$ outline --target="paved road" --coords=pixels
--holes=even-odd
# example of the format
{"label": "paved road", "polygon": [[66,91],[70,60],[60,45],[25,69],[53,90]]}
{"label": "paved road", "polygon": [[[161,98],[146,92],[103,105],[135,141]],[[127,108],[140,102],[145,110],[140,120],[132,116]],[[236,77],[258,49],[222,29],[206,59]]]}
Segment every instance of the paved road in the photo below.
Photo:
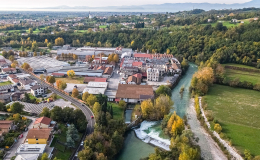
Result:
{"label": "paved road", "polygon": [[[31,74],[32,79],[36,80],[38,83],[43,85],[47,87],[53,92],[65,99],[69,101],[80,109],[82,110],[82,111],[85,115],[88,122],[88,125],[86,127],[86,133],[87,135],[92,133],[93,131],[94,133],[94,126],[95,122],[94,117],[92,120],[91,116],[95,117],[94,116],[93,112],[84,104],[80,102],[72,97],[65,94],[52,86],[48,84],[43,81],[42,81],[37,77]],[[77,150],[77,152],[80,151],[80,145]],[[26,72],[24,70],[20,69],[22,72]]]}

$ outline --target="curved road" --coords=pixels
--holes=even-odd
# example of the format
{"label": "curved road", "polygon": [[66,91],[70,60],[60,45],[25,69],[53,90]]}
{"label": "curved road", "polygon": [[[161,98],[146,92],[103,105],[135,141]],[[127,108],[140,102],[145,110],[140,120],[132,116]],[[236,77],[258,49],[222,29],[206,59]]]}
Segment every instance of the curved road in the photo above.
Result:
{"label": "curved road", "polygon": [[[86,127],[86,133],[83,137],[84,140],[85,136],[90,134],[94,132],[94,126],[95,122],[94,117],[92,120],[91,116],[95,117],[94,116],[93,112],[83,103],[82,103],[70,96],[65,94],[52,86],[52,85],[47,84],[46,82],[41,80],[37,77],[29,73],[30,75],[31,75],[32,79],[36,80],[38,83],[43,85],[47,87],[54,93],[55,93],[65,99],[69,101],[80,109],[82,110],[82,111],[85,115],[88,122],[87,126]],[[78,145],[77,152],[81,150],[82,148],[83,147],[79,146]],[[19,68],[21,72],[23,72],[27,73],[29,72],[24,71],[23,69]],[[70,156],[73,157],[75,156]]]}

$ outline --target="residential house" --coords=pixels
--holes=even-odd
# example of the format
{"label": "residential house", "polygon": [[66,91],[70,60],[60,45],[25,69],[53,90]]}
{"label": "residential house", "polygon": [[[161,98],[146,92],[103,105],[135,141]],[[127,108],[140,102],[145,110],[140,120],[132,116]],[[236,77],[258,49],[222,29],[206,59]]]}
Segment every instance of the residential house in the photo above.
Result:
{"label": "residential house", "polygon": [[118,88],[116,95],[116,101],[124,100],[125,102],[130,103],[137,103],[147,99],[153,99],[154,97],[154,92],[152,86],[148,85],[134,85],[124,84],[120,84],[119,83]]}
{"label": "residential house", "polygon": [[52,76],[57,77],[65,77],[65,74],[63,73],[52,73]]}
{"label": "residential house", "polygon": [[13,74],[11,74],[7,76],[7,80],[9,80],[11,82],[15,85],[17,85],[19,82],[19,80],[17,76]]}
{"label": "residential house", "polygon": [[1,137],[3,133],[7,133],[11,130],[13,129],[13,124],[14,126],[13,121],[5,120],[0,120],[0,135]]}
{"label": "residential house", "polygon": [[25,93],[21,92],[14,92],[16,93],[12,93],[11,96],[11,101],[20,101],[21,100],[21,96]]}
{"label": "residential house", "polygon": [[56,124],[56,122],[51,119],[47,117],[39,117],[41,118],[37,118],[34,123],[33,126],[33,128],[41,128],[39,129],[46,128],[54,128]]}
{"label": "residential house", "polygon": [[0,86],[0,94],[4,93],[13,92],[14,92],[14,87],[10,84],[8,85]]}
{"label": "residential house", "polygon": [[51,140],[53,137],[51,133],[52,129],[48,128],[41,129],[37,128],[34,128],[29,130],[26,138],[26,142],[24,143],[31,144],[48,144]]}
{"label": "residential house", "polygon": [[133,76],[129,76],[127,82],[129,84],[135,84],[136,86],[137,82],[137,78]]}
{"label": "residential house", "polygon": [[32,86],[33,86],[37,83],[35,81],[29,78],[22,78],[24,79],[20,79],[19,82],[21,86],[21,88],[26,90],[30,90]]}
{"label": "residential house", "polygon": [[17,70],[14,68],[3,68],[2,71],[2,73],[7,74],[13,74],[17,73]]}
{"label": "residential house", "polygon": [[106,75],[110,77],[111,76],[113,72],[113,68],[111,67],[106,67],[106,69],[104,71],[103,75]]}
{"label": "residential house", "polygon": [[2,94],[4,95],[0,94],[0,102],[3,103],[7,103],[11,101],[11,96],[8,94]]}
{"label": "residential house", "polygon": [[31,92],[33,95],[37,97],[37,96],[41,96],[42,95],[47,94],[48,90],[48,87],[47,87],[40,85],[35,85],[31,87]]}

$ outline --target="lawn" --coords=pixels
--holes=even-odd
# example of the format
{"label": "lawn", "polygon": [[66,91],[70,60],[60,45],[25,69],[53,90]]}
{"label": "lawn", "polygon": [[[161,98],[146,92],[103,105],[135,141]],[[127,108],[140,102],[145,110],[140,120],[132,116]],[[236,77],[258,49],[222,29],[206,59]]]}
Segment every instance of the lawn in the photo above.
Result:
{"label": "lawn", "polygon": [[[225,26],[228,28],[238,26],[242,23],[235,23],[237,24],[231,23],[229,22],[231,21],[226,21],[218,20],[220,21],[213,23],[211,23],[201,24],[205,26],[206,25],[211,24],[214,28],[217,24],[218,23],[222,22],[224,27]],[[245,24],[251,23],[249,21],[249,19],[244,19],[242,20],[237,20],[240,21],[244,21],[244,25]]]}
{"label": "lawn", "polygon": [[100,25],[99,28],[106,28],[108,26],[106,25]]}
{"label": "lawn", "polygon": [[253,155],[260,155],[260,136],[259,138],[260,132],[260,104],[259,102],[260,92],[252,90],[249,90],[219,85],[213,85],[210,89],[208,95],[204,97],[208,105],[208,110],[212,110],[215,118],[219,121],[223,129],[222,131],[227,135],[230,140],[231,138],[232,144],[241,152],[239,153],[243,153],[245,149],[249,149]]}
{"label": "lawn", "polygon": [[67,77],[65,78],[54,78],[57,80],[61,80],[67,83],[82,84],[83,84],[84,78],[85,77],[77,77],[71,78]]}
{"label": "lawn", "polygon": [[[254,84],[260,83],[260,73],[254,72],[243,71],[231,69],[227,69],[226,67],[225,72],[225,76],[226,76],[228,80],[232,80],[236,78],[239,78],[241,82],[242,81],[246,81],[251,82]],[[233,66],[243,68],[251,69],[256,70],[260,70],[253,67],[249,66],[248,66],[237,64],[226,64],[223,66]]]}
{"label": "lawn", "polygon": [[[56,134],[53,141],[51,145],[51,147],[55,147],[56,149],[54,153],[53,157],[57,157],[59,159],[63,159],[61,160],[65,159],[63,160],[69,159],[69,158],[73,152],[73,149],[65,149],[65,146],[62,145],[56,142],[58,140],[63,143],[65,144],[66,142],[66,136],[67,126],[66,128],[65,124],[60,124],[59,122],[59,129],[61,130],[61,134]],[[77,146],[79,146],[77,145],[81,142],[78,142],[74,145]],[[82,135],[83,134],[79,134],[80,138]],[[60,151],[63,150],[64,150],[64,152]]]}
{"label": "lawn", "polygon": [[112,105],[113,109],[113,118],[118,120],[119,119],[125,118],[124,117],[124,109],[121,108],[118,104],[114,103],[108,102],[109,105]]}
{"label": "lawn", "polygon": [[7,82],[2,82],[1,81],[0,86],[8,85],[9,84],[13,84],[9,81],[5,81]]}

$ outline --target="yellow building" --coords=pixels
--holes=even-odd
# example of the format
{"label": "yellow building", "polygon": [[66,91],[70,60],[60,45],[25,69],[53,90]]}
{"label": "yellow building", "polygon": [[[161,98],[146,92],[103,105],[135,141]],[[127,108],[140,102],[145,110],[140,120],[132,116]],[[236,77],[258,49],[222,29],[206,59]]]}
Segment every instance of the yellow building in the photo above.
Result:
{"label": "yellow building", "polygon": [[26,143],[31,144],[48,144],[53,137],[52,138],[51,130],[53,129],[30,129],[28,132],[26,139]]}

